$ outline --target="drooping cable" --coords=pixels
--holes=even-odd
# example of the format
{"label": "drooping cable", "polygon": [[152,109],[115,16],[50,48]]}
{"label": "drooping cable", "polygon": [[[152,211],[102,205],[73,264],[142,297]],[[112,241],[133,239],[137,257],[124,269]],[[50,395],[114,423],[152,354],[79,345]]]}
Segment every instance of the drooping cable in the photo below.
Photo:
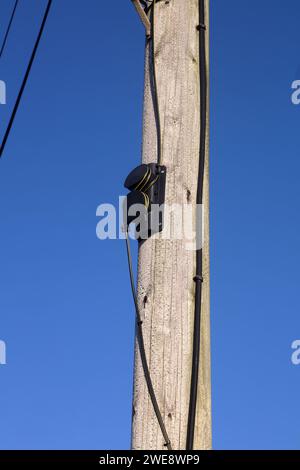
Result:
{"label": "drooping cable", "polygon": [[165,441],[165,446],[168,450],[172,450],[171,443],[167,432],[164,423],[157,401],[148,365],[145,349],[144,342],[142,325],[142,321],[139,309],[134,279],[132,264],[132,260],[130,246],[130,242],[128,234],[128,230],[126,228],[125,233],[126,246],[129,271],[132,294],[134,302],[136,314],[136,335],[138,343],[142,366],[149,394],[155,414],[157,419],[163,436]]}
{"label": "drooping cable", "polygon": [[157,133],[157,163],[160,165],[162,162],[162,140],[161,127],[160,114],[158,93],[157,78],[156,70],[155,53],[155,8],[157,0],[153,0],[151,4],[152,11],[151,16],[151,41],[150,50],[151,58],[152,74],[150,74],[150,79],[152,83],[151,89],[152,91],[154,111],[156,123]]}
{"label": "drooping cable", "polygon": [[[196,250],[196,273],[194,280],[196,285],[195,294],[194,325],[191,382],[187,433],[186,450],[193,450],[197,399],[198,383],[200,356],[201,315],[202,288],[203,278],[203,256],[202,247]],[[200,139],[199,162],[198,182],[197,191],[197,207],[203,204],[203,189],[206,147],[207,97],[207,76],[205,34],[206,29],[205,22],[205,0],[199,0],[199,56],[200,78]],[[197,224],[198,230],[202,230],[202,221],[197,220]]]}
{"label": "drooping cable", "polygon": [[16,0],[13,8],[9,22],[5,33],[3,41],[1,46],[0,53],[0,58],[2,57],[7,41],[9,34],[14,18],[15,14],[19,1],[20,0]]}
{"label": "drooping cable", "polygon": [[40,29],[33,49],[27,69],[20,89],[9,121],[8,125],[1,144],[0,151],[0,158],[2,157],[4,149],[12,127],[21,99],[29,77],[30,73],[37,51],[47,20],[52,3],[52,0],[48,0],[47,6],[44,15]]}

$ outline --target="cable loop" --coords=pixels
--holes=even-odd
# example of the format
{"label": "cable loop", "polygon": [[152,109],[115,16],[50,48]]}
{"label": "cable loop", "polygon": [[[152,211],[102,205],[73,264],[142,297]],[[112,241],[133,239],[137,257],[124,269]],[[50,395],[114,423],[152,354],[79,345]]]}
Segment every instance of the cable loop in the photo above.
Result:
{"label": "cable loop", "polygon": [[136,315],[136,321],[137,325],[136,332],[137,339],[143,371],[148,391],[155,414],[164,439],[166,443],[167,450],[172,450],[171,444],[157,400],[152,381],[150,373],[145,349],[142,325],[142,321],[139,309],[137,295],[135,285],[132,265],[132,261],[128,231],[126,231],[126,242],[127,256],[131,287],[132,295],[135,307]]}

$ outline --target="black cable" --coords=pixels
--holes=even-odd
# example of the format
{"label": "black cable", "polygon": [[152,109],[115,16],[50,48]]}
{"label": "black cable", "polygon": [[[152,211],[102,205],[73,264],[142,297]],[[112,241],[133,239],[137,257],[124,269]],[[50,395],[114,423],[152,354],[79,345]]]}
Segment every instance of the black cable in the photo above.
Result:
{"label": "black cable", "polygon": [[136,333],[140,354],[143,370],[149,394],[153,407],[156,416],[163,436],[165,441],[165,446],[168,450],[172,450],[171,443],[167,432],[164,423],[157,401],[152,382],[148,365],[145,349],[144,342],[142,325],[142,321],[139,310],[137,296],[135,287],[133,271],[132,266],[132,260],[130,247],[130,243],[128,235],[128,231],[127,228],[125,232],[126,236],[126,243],[128,263],[130,278],[132,294],[134,302],[136,314]]}
{"label": "black cable", "polygon": [[[132,294],[134,302],[136,314],[136,333],[140,354],[143,371],[152,405],[162,433],[165,441],[164,445],[168,450],[172,450],[171,444],[157,401],[150,373],[145,350],[141,316],[139,310],[137,297],[134,280],[130,247],[130,242],[128,236],[128,227],[125,232],[126,236],[126,246]],[[151,3],[142,1],[142,3],[145,7],[146,14],[150,8],[152,8],[151,17],[151,33],[152,43],[150,47],[150,57],[151,65],[150,72],[151,88],[153,100],[153,104],[157,130],[157,163],[161,165],[161,155],[162,151],[161,140],[161,127],[156,74],[155,55],[155,5],[158,0],[153,0]]]}
{"label": "black cable", "polygon": [[158,0],[153,0],[151,5],[152,9],[151,20],[151,37],[152,41],[151,48],[151,56],[152,74],[151,76],[152,84],[151,88],[153,97],[154,111],[156,123],[157,131],[157,162],[160,166],[162,159],[161,126],[159,105],[158,92],[156,72],[155,55],[155,6]]}
{"label": "black cable", "polygon": [[20,0],[16,0],[12,11],[11,15],[4,38],[2,44],[0,51],[0,58],[1,58],[4,51],[9,34],[13,21],[15,14],[19,1]]}
{"label": "black cable", "polygon": [[44,15],[40,29],[30,59],[23,81],[13,109],[13,111],[0,148],[0,158],[1,158],[8,138],[19,106],[26,85],[36,54],[39,45],[44,29],[48,16],[52,4],[52,0],[48,0],[47,6]]}
{"label": "black cable", "polygon": [[[194,279],[196,284],[195,297],[194,324],[193,342],[192,365],[190,396],[187,433],[186,450],[193,450],[196,412],[198,383],[200,354],[201,314],[202,287],[203,279],[202,275],[203,267],[203,255],[202,248],[196,250],[196,275]],[[205,26],[205,4],[204,0],[199,0],[199,56],[200,78],[200,139],[199,162],[199,167],[197,193],[197,207],[203,203],[203,189],[206,147],[206,131],[207,109],[207,69],[206,65]],[[199,221],[197,221],[198,230],[203,230]]]}

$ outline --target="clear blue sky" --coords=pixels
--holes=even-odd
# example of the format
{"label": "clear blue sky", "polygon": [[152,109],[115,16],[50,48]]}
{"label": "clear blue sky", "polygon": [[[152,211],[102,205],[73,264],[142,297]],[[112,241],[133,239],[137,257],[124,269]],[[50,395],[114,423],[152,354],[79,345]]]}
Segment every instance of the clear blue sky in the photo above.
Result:
{"label": "clear blue sky", "polygon": [[[96,237],[96,207],[103,202],[117,203],[124,177],[140,160],[143,75],[143,30],[129,1],[107,2],[96,0],[55,0],[31,76],[4,157],[0,162],[0,313],[0,338],[7,343],[7,366],[0,366],[0,449],[78,448],[95,449],[129,448],[130,442],[134,315],[130,294],[124,245],[121,241],[99,241]],[[211,196],[213,438],[215,449],[300,448],[299,405],[300,367],[291,365],[291,341],[300,338],[299,249],[300,160],[298,143],[300,108],[291,104],[290,87],[293,80],[300,79],[299,30],[300,6],[299,1],[259,0],[213,0],[211,10]],[[0,106],[0,126],[3,131],[31,49],[45,2],[41,0],[21,0],[6,52],[0,63],[0,79],[7,82],[8,106]],[[1,0],[0,34],[4,32],[13,0]]]}

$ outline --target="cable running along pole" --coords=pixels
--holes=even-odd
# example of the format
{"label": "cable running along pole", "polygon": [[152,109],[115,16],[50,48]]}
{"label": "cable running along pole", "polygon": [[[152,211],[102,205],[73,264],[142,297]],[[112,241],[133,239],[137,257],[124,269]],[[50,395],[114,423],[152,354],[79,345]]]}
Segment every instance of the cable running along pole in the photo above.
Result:
{"label": "cable running along pole", "polygon": [[[165,441],[164,445],[168,450],[172,450],[172,447],[156,397],[150,373],[145,350],[142,324],[143,324],[139,310],[137,297],[132,266],[132,261],[129,236],[128,231],[128,226],[125,230],[127,256],[132,294],[136,313],[136,334],[141,360],[144,375],[148,391],[155,414],[161,431]],[[150,79],[152,87],[152,94],[154,111],[155,115],[157,135],[157,163],[161,164],[161,134],[160,117],[158,96],[156,75],[155,58],[155,6],[156,0],[153,0],[149,8],[151,8],[151,32],[150,59],[152,67],[150,69]],[[143,3],[146,8],[145,1]]]}
{"label": "cable running along pole", "polygon": [[[203,255],[202,248],[196,250],[196,273],[194,280],[196,285],[195,296],[194,324],[193,341],[192,366],[190,396],[187,433],[186,450],[193,450],[194,441],[195,423],[197,399],[200,353],[201,317],[202,288],[203,278]],[[205,0],[199,0],[199,56],[200,78],[200,138],[199,167],[197,193],[197,207],[203,204],[203,189],[206,146],[206,131],[207,109],[207,78],[205,34],[206,27],[205,24]],[[201,221],[197,221],[198,230],[201,230]]]}
{"label": "cable running along pole", "polygon": [[14,106],[12,114],[1,145],[0,150],[0,158],[2,157],[4,149],[12,127],[21,99],[29,77],[30,73],[36,54],[47,20],[50,9],[52,4],[52,0],[48,0],[47,6],[44,15],[40,29],[30,59],[23,81],[18,95]]}
{"label": "cable running along pole", "polygon": [[19,1],[20,0],[16,0],[13,8],[9,22],[4,37],[0,51],[0,58],[2,57],[7,41],[9,34],[13,21],[15,14]]}
{"label": "cable running along pole", "polygon": [[157,162],[159,165],[162,164],[162,146],[160,114],[158,94],[157,77],[156,73],[155,52],[155,6],[157,0],[153,0],[152,4],[151,4],[150,8],[152,8],[151,21],[151,42],[152,40],[151,49],[151,57],[152,73],[151,78],[152,84],[151,89],[152,87],[152,92],[155,118],[157,130]]}

